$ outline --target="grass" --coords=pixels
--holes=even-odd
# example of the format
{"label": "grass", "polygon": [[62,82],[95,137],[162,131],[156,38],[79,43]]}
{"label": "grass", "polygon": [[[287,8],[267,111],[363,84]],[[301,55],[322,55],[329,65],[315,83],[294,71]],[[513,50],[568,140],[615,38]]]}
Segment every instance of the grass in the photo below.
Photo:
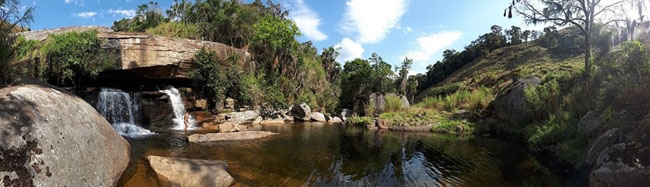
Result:
{"label": "grass", "polygon": [[372,117],[364,117],[352,116],[354,117],[349,117],[346,122],[346,124],[354,126],[364,126],[369,125],[374,123]]}
{"label": "grass", "polygon": [[384,99],[385,101],[385,112],[395,112],[403,110],[405,108],[402,108],[402,101],[400,97],[395,95],[389,94],[387,95],[386,95]]}
{"label": "grass", "polygon": [[479,113],[488,106],[491,101],[494,100],[494,95],[490,89],[485,87],[480,87],[475,90],[462,90],[455,93],[447,96],[443,96],[431,97],[427,98],[418,104],[419,107],[441,111],[448,111],[453,112],[459,110],[464,109],[476,114]]}
{"label": "grass", "polygon": [[392,125],[421,126],[426,125],[431,126],[433,131],[437,132],[446,133],[454,133],[457,126],[461,126],[464,130],[463,133],[472,133],[474,128],[473,123],[469,122],[465,120],[460,120],[452,119],[451,113],[445,112],[440,112],[415,106],[405,110],[394,112],[387,112],[379,115],[379,119],[390,121]]}

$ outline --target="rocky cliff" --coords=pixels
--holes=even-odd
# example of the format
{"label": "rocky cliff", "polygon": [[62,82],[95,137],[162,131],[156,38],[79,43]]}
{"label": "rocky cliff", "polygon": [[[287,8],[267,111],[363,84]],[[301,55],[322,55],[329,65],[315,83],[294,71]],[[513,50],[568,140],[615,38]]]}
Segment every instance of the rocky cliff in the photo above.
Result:
{"label": "rocky cliff", "polygon": [[234,57],[239,64],[244,65],[250,58],[248,53],[244,50],[215,42],[204,41],[164,37],[156,36],[144,33],[114,32],[110,28],[95,26],[86,26],[82,27],[70,27],[47,30],[35,31],[20,33],[28,39],[37,40],[41,41],[46,40],[48,35],[53,34],[60,34],[70,32],[80,32],[90,30],[98,30],[98,36],[102,41],[101,50],[113,55],[107,55],[107,61],[115,61],[114,71],[104,73],[109,77],[104,79],[115,80],[124,77],[129,77],[131,81],[135,78],[156,79],[188,79],[188,72],[191,67],[191,60],[197,52],[203,48],[209,51],[214,51],[221,60],[225,60]]}

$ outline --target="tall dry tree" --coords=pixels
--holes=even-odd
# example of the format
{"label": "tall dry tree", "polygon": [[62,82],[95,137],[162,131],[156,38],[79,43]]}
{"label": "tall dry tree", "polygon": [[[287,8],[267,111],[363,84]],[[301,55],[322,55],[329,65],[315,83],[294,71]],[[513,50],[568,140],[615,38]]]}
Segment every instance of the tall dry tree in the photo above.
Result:
{"label": "tall dry tree", "polygon": [[[534,24],[545,23],[551,23],[558,26],[565,26],[570,25],[578,27],[584,37],[584,41],[585,55],[584,59],[585,67],[585,74],[589,75],[592,67],[591,60],[592,34],[597,33],[606,25],[623,20],[608,18],[604,15],[618,11],[624,0],[607,3],[603,0],[517,0],[513,0],[510,6],[504,11],[504,16],[512,17],[512,10],[515,9],[516,13],[524,17],[526,22]],[[602,22],[603,24],[595,25]]]}

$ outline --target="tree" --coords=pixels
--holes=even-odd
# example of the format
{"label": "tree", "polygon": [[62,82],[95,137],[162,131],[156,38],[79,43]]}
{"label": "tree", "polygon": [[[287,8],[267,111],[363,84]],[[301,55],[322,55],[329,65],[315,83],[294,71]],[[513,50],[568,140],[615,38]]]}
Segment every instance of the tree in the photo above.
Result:
{"label": "tree", "polygon": [[330,83],[337,83],[338,81],[341,70],[341,66],[336,60],[340,53],[334,47],[324,48],[323,50],[320,57],[322,62],[323,67],[327,74],[327,77]]}
{"label": "tree", "polygon": [[128,19],[124,19],[114,22],[112,29],[116,31],[143,32],[150,28],[158,26],[159,24],[168,22],[169,20],[162,15],[162,9],[159,7],[157,2],[150,2],[146,4],[139,5],[136,14],[133,18]]}
{"label": "tree", "polygon": [[531,35],[532,37],[532,31],[530,30],[525,30],[522,34],[522,35],[524,42],[528,42],[530,38],[532,41]]}
{"label": "tree", "polygon": [[408,77],[409,71],[413,62],[413,60],[408,58],[405,58],[403,62],[399,71],[400,81],[400,91],[399,93],[406,96],[407,92]]}
{"label": "tree", "polygon": [[383,60],[384,59],[374,52],[368,60],[372,65],[372,70],[370,76],[371,84],[370,91],[375,92],[386,93],[394,91],[394,89],[391,78],[395,74],[392,70],[392,66]]}
{"label": "tree", "polygon": [[[551,23],[558,26],[572,25],[580,29],[584,38],[585,58],[584,56],[585,70],[585,74],[589,75],[591,71],[591,46],[592,35],[600,31],[604,25],[621,20],[613,20],[605,21],[602,26],[595,26],[597,19],[603,17],[603,15],[609,12],[613,12],[623,1],[618,1],[611,4],[605,4],[600,0],[541,0],[537,1],[533,0],[518,0],[520,6],[516,6],[517,13],[523,16],[528,23],[536,24],[541,23]],[[509,8],[505,9],[511,11],[508,17],[512,17],[512,10],[515,5],[513,1]]]}
{"label": "tree", "polygon": [[510,42],[510,45],[517,45],[521,43],[522,39],[522,37],[521,28],[516,26],[511,26],[511,28],[510,30],[506,30],[506,35]]}
{"label": "tree", "polygon": [[30,7],[21,12],[20,9],[20,2],[17,0],[0,0],[0,85],[8,84],[11,80],[13,78],[10,71],[10,60],[14,54],[14,50],[12,46],[16,38],[12,33],[19,31],[24,27],[33,21],[33,14],[34,8]]}
{"label": "tree", "polygon": [[369,85],[368,81],[372,71],[371,66],[368,60],[360,59],[355,59],[355,60],[346,62],[344,66],[341,84],[341,94],[339,98],[339,106],[343,108],[354,108],[354,105],[358,97],[363,95],[370,94],[368,90]]}

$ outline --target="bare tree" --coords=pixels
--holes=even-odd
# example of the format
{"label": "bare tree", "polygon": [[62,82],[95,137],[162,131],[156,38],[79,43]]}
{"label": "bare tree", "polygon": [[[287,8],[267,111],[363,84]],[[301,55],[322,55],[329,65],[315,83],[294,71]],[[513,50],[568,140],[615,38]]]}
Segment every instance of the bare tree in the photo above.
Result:
{"label": "bare tree", "polygon": [[[509,16],[511,18],[513,6],[519,15],[524,17],[527,23],[537,24],[542,23],[551,23],[558,26],[564,26],[571,25],[577,27],[585,37],[584,41],[585,53],[584,61],[585,65],[585,74],[589,76],[591,69],[591,54],[592,34],[597,33],[606,25],[623,20],[614,19],[606,20],[604,15],[608,13],[613,13],[620,8],[624,1],[622,0],[611,3],[605,4],[603,0],[516,0],[519,6],[515,6],[515,1],[505,10],[510,12]],[[597,21],[604,23],[596,25]]]}

